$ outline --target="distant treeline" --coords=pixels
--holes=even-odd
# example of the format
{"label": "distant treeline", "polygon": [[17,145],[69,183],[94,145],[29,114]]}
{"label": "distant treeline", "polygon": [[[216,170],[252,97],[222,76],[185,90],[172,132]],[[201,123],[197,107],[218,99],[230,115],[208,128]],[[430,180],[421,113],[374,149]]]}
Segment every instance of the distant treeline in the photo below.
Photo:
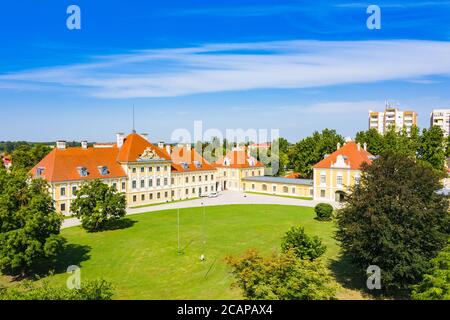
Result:
{"label": "distant treeline", "polygon": [[[51,146],[55,146],[57,142],[38,142],[16,141],[0,141],[0,153],[3,153],[10,154],[19,147],[22,146],[28,146],[32,147],[40,145]],[[67,146],[70,147],[77,147],[81,146],[81,143],[76,141],[71,141],[73,142],[67,142]]]}

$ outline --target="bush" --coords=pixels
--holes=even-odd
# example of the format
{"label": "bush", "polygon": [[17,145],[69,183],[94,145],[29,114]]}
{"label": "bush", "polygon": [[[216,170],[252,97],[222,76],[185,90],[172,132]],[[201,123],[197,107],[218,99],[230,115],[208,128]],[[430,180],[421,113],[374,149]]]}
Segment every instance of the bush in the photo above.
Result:
{"label": "bush", "polygon": [[327,220],[331,220],[332,218],[333,209],[332,205],[331,205],[327,203],[320,203],[316,205],[314,210],[317,216],[317,219],[323,221]]}
{"label": "bush", "polygon": [[411,297],[417,300],[450,300],[450,243],[439,254],[436,258],[431,261],[432,267],[428,270],[419,284],[412,287],[413,291]]}
{"label": "bush", "polygon": [[303,227],[292,227],[285,235],[282,241],[281,245],[282,249],[285,253],[290,250],[300,259],[313,261],[322,255],[326,250],[326,246],[322,244],[321,240],[317,236],[313,237],[308,236],[305,232]]}
{"label": "bush", "polygon": [[259,299],[282,300],[328,300],[335,299],[335,295],[337,286],[327,269],[320,261],[310,261],[298,259],[293,251],[291,250],[279,255],[273,255],[267,258],[262,257],[255,251],[249,251],[241,258],[228,257],[227,262],[231,269],[236,281],[233,285],[239,287],[242,291],[245,298],[253,300]]}
{"label": "bush", "polygon": [[46,281],[39,285],[36,285],[29,281],[25,281],[16,287],[8,288],[0,288],[0,300],[111,300],[114,292],[112,285],[104,280],[100,280],[96,281],[89,281],[84,283],[80,289],[69,289],[66,287],[50,287]]}

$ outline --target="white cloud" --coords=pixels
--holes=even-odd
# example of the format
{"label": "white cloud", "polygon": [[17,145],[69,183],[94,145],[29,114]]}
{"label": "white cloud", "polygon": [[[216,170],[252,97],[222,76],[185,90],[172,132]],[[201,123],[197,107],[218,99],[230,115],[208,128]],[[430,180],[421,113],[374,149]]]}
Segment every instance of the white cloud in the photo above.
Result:
{"label": "white cloud", "polygon": [[303,41],[293,41],[207,45],[189,48],[138,51],[127,54],[96,57],[92,63],[44,68],[0,75],[0,87],[26,88],[40,86],[44,90],[56,89],[61,90],[76,90],[90,96],[107,98],[163,97],[215,92],[261,89],[271,89],[308,88],[359,83],[368,83],[391,80],[413,80],[437,75],[442,76],[450,76],[450,42],[401,40],[371,41]]}

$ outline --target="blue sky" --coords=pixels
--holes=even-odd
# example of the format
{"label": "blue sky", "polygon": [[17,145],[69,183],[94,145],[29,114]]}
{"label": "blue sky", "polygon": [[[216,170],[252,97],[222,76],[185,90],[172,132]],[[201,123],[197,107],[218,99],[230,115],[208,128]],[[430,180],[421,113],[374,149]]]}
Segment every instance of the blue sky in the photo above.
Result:
{"label": "blue sky", "polygon": [[[419,126],[427,127],[432,108],[450,108],[450,1],[419,0],[415,1],[288,1],[282,0],[238,1],[222,0],[108,1],[71,0],[47,1],[17,0],[3,3],[0,10],[0,109],[1,115],[0,140],[52,141],[56,139],[102,141],[112,141],[116,131],[130,132],[132,125],[132,104],[136,110],[136,130],[150,133],[150,139],[169,141],[173,130],[180,128],[193,129],[193,121],[202,120],[204,128],[280,129],[280,134],[293,142],[325,127],[334,128],[346,136],[353,136],[357,131],[367,129],[367,109],[382,110],[386,99],[398,102],[401,108],[415,110],[419,115]],[[81,30],[67,30],[66,25],[66,8],[74,3],[81,8]],[[381,30],[369,30],[366,26],[367,8],[371,3],[381,7]]]}

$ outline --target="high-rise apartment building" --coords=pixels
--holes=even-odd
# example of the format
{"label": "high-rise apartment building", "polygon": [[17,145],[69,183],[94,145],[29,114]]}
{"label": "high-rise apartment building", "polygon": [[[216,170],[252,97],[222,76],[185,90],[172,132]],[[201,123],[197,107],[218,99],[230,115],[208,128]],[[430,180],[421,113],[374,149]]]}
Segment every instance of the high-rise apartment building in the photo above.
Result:
{"label": "high-rise apartment building", "polygon": [[408,133],[410,132],[412,127],[417,125],[417,113],[413,111],[402,111],[396,107],[392,107],[387,103],[384,112],[378,112],[369,110],[369,129],[375,128],[380,134],[384,134],[389,128],[394,127],[396,131],[401,131],[404,127]]}
{"label": "high-rise apartment building", "polygon": [[450,109],[435,109],[431,112],[430,117],[430,127],[433,126],[438,126],[443,130],[445,138],[449,136],[450,128]]}

